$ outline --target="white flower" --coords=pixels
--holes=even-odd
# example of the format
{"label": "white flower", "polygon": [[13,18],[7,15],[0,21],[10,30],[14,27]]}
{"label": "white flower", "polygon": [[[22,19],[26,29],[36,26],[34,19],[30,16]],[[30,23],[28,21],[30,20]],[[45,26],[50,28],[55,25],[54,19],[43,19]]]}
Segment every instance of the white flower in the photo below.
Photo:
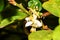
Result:
{"label": "white flower", "polygon": [[31,25],[36,28],[37,28],[42,26],[42,22],[41,22],[38,20],[34,20],[33,24]]}
{"label": "white flower", "polygon": [[38,21],[40,20],[35,20],[34,24],[38,27],[41,27],[42,26],[42,22]]}
{"label": "white flower", "polygon": [[[42,26],[42,20],[41,23],[38,19],[37,21],[37,15],[34,14],[31,16],[24,19],[28,22],[25,24],[25,27],[31,26],[37,28]],[[31,19],[31,17],[32,17],[32,18]]]}
{"label": "white flower", "polygon": [[34,22],[32,21],[27,21],[27,24],[26,22],[25,27],[31,26],[35,26],[37,28],[42,26],[42,22],[41,22],[38,20],[34,20]]}
{"label": "white flower", "polygon": [[26,23],[25,26],[26,27],[31,26],[33,22],[31,21],[30,21]]}

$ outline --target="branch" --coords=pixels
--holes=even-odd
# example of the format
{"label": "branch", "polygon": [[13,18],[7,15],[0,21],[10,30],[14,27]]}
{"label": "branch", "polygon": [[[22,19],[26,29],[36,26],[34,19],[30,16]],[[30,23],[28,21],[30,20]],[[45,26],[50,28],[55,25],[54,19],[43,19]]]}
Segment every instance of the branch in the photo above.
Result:
{"label": "branch", "polygon": [[21,2],[20,4],[16,3],[16,1],[14,0],[8,0],[10,4],[11,4],[18,7],[23,11],[29,15],[31,15],[31,13],[26,10],[23,6]]}
{"label": "branch", "polygon": [[51,15],[51,13],[47,12],[46,12],[41,15],[44,17]]}
{"label": "branch", "polygon": [[10,4],[11,4],[15,6],[16,6],[17,2],[16,4],[15,0],[8,0]]}

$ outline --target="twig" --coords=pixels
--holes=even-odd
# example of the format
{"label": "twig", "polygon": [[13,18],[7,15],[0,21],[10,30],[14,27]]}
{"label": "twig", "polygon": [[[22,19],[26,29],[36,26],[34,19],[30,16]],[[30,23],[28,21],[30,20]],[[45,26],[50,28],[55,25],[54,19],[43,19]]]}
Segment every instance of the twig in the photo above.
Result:
{"label": "twig", "polygon": [[21,2],[20,4],[16,3],[16,1],[14,0],[8,0],[10,4],[11,4],[18,7],[23,11],[29,15],[31,15],[31,13],[26,10],[23,6]]}
{"label": "twig", "polygon": [[44,17],[51,15],[51,13],[47,12],[45,12],[41,15]]}

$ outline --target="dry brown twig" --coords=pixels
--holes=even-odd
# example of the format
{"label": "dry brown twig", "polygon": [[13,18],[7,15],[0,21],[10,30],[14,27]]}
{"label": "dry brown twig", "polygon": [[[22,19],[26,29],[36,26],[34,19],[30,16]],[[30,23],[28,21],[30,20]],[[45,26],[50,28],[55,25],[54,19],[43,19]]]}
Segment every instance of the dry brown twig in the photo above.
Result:
{"label": "dry brown twig", "polygon": [[41,15],[44,17],[51,15],[51,13],[49,12],[45,12]]}
{"label": "dry brown twig", "polygon": [[8,0],[10,4],[15,5],[16,5],[16,1],[14,0]]}

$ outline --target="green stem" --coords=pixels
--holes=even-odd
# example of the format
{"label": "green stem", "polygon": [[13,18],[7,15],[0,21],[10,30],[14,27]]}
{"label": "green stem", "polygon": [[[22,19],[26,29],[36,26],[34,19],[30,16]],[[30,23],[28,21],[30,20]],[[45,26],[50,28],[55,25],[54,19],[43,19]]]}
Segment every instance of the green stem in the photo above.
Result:
{"label": "green stem", "polygon": [[29,15],[31,15],[31,13],[30,13],[24,8],[22,4],[16,4],[16,6],[20,8],[22,10]]}

